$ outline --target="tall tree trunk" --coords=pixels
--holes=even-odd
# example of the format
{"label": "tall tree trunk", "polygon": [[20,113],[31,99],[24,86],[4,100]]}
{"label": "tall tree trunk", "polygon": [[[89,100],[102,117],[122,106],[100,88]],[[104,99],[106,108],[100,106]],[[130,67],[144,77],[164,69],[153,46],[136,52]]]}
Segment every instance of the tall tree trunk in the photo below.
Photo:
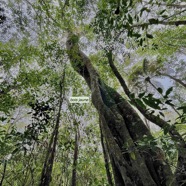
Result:
{"label": "tall tree trunk", "polygon": [[49,186],[52,178],[51,175],[52,175],[52,171],[53,165],[55,154],[57,142],[59,129],[60,120],[61,106],[62,108],[63,98],[64,93],[62,87],[64,82],[65,74],[65,70],[62,77],[62,80],[60,82],[60,91],[59,102],[59,106],[56,121],[54,129],[51,136],[49,145],[47,150],[47,154],[46,155],[45,160],[42,171],[40,185],[38,186]]}
{"label": "tall tree trunk", "polygon": [[[67,51],[72,65],[75,70],[84,78],[88,85],[91,91],[92,101],[98,112],[101,119],[100,126],[106,141],[114,175],[115,183],[116,186],[163,186],[167,186],[171,184],[173,176],[170,168],[162,159],[158,159],[157,156],[162,151],[157,148],[156,150],[150,149],[141,150],[138,145],[138,141],[142,139],[144,135],[151,136],[149,131],[139,116],[128,102],[118,94],[115,90],[108,86],[102,81],[97,72],[91,63],[88,57],[79,49],[77,36],[70,34],[67,41]],[[176,185],[175,181],[172,185]]]}
{"label": "tall tree trunk", "polygon": [[79,140],[78,129],[78,125],[77,127],[75,137],[75,142],[74,153],[73,162],[72,177],[72,181],[71,186],[75,186],[78,184],[76,183],[77,177],[77,162],[78,158],[79,146]]}
{"label": "tall tree trunk", "polygon": [[4,160],[4,164],[2,176],[0,183],[0,186],[3,186],[3,182],[5,177],[7,165],[7,160]]}

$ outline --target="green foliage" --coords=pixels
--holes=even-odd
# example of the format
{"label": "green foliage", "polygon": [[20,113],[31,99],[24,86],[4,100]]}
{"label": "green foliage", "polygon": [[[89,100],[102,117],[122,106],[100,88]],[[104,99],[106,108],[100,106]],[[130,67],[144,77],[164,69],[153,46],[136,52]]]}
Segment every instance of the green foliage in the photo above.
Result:
{"label": "green foliage", "polygon": [[135,64],[130,71],[130,75],[129,73],[128,78],[129,83],[136,82],[136,81],[138,78],[138,76],[143,75],[143,66],[139,63],[137,64]]}
{"label": "green foliage", "polygon": [[[138,47],[140,48],[138,50],[140,54],[155,55],[159,55],[162,57],[166,57],[172,55],[174,52],[179,51],[180,47],[185,47],[186,45],[186,41],[184,35],[185,26],[181,26],[183,27],[176,27],[169,29],[171,28],[166,29],[158,30],[153,33],[154,38],[148,42],[148,46],[144,51],[143,48]],[[155,49],[154,46],[157,46]]]}
{"label": "green foliage", "polygon": [[171,140],[170,136],[161,131],[153,133],[153,137],[144,136],[144,137],[139,143],[139,148],[145,149],[146,148],[150,148],[151,150],[156,152],[156,149],[159,148],[163,150],[163,154],[156,154],[156,159],[158,160],[162,160],[166,163],[169,163],[173,172],[175,172],[176,168],[177,156],[177,148],[176,150],[174,141]]}
{"label": "green foliage", "polygon": [[[53,168],[51,185],[70,185],[71,176],[73,167],[73,155],[75,147],[74,137],[78,126],[80,130],[78,163],[77,168],[77,185],[108,185],[107,181],[102,152],[100,145],[100,133],[98,125],[98,116],[92,104],[70,104],[67,99],[71,96],[90,96],[91,94],[85,82],[72,68],[67,60],[64,42],[68,31],[76,32],[71,41],[75,44],[79,42],[89,47],[82,39],[82,35],[94,42],[90,45],[96,45],[89,57],[103,80],[112,87],[121,91],[120,86],[109,66],[105,53],[105,43],[113,43],[113,52],[117,57],[117,45],[121,51],[120,56],[127,44],[131,54],[124,65],[116,63],[117,68],[122,71],[127,66],[127,78],[130,84],[136,82],[141,86],[145,85],[139,81],[140,77],[145,79],[165,69],[166,59],[176,52],[185,47],[185,26],[162,29],[151,29],[151,25],[159,23],[163,20],[185,19],[183,15],[171,16],[171,5],[167,9],[160,6],[158,2],[154,0],[147,2],[145,6],[142,1],[120,1],[119,13],[115,13],[118,8],[117,1],[98,0],[97,2],[81,0],[76,1],[71,0],[67,1],[40,1],[32,2],[30,7],[36,13],[30,19],[35,20],[36,25],[29,29],[26,19],[20,30],[21,39],[17,39],[17,36],[12,36],[8,42],[0,42],[0,65],[2,74],[0,88],[0,173],[3,174],[5,162],[7,162],[4,185],[39,185],[43,165],[58,112],[61,76],[66,75],[62,88],[63,99],[58,140]],[[135,102],[150,114],[155,114],[159,117],[167,119],[166,111],[173,107],[180,113],[173,125],[153,134],[153,139],[146,136],[139,142],[139,148],[150,148],[155,151],[158,147],[163,150],[168,163],[172,165],[173,169],[177,162],[177,152],[176,145],[170,138],[168,132],[171,127],[175,127],[180,134],[185,137],[186,109],[185,105],[177,106],[178,104],[173,98],[176,89],[172,87],[166,90],[158,86],[157,91],[162,97],[157,96],[148,86],[144,92],[141,88],[138,95],[137,91],[131,95]],[[19,25],[18,18],[22,20],[21,11],[16,10],[13,15],[17,15],[15,24]],[[135,153],[130,150],[131,159],[136,160]],[[33,31],[36,39],[32,40],[30,36]],[[179,72],[183,69],[184,61],[182,66],[177,67]],[[136,62],[132,61],[133,57],[140,60]],[[173,1],[164,2],[170,5]],[[14,5],[8,5],[12,10]],[[20,0],[19,5],[24,2]],[[78,124],[74,125],[76,119]]]}
{"label": "green foliage", "polygon": [[[136,102],[131,101],[132,104],[137,104],[142,108],[146,110],[149,114],[154,114],[158,112],[157,116],[165,118],[165,113],[162,112],[169,109],[167,108],[170,106],[174,108],[175,105],[171,102],[174,101],[169,98],[171,97],[169,97],[173,90],[173,87],[171,87],[164,92],[166,93],[163,93],[163,89],[159,87],[159,88],[156,89],[159,94],[162,95],[162,98],[156,98],[155,95],[150,93],[148,95],[146,92],[142,92],[138,94],[138,99],[133,92],[133,94],[131,94],[131,98]],[[178,119],[180,120],[181,118],[181,122],[185,122],[185,108],[184,106],[182,107],[177,108],[177,110],[182,110],[183,108],[183,114],[177,118],[178,121]],[[166,134],[169,130],[169,128],[165,129],[164,129]],[[174,122],[175,124],[178,122]]]}
{"label": "green foliage", "polygon": [[184,103],[183,106],[177,108],[177,110],[181,111],[181,115],[177,118],[177,120],[175,124],[186,124],[186,107]]}

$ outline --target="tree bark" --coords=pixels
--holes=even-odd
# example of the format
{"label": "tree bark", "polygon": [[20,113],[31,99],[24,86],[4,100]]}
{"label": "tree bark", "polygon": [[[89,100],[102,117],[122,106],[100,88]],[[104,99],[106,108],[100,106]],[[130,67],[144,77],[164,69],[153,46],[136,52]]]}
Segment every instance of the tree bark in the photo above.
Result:
{"label": "tree bark", "polygon": [[0,182],[0,186],[3,186],[3,182],[5,177],[7,165],[7,160],[4,160],[4,164],[2,177]]}
{"label": "tree bark", "polygon": [[[184,179],[185,181],[186,179],[186,144],[184,140],[181,135],[177,132],[175,128],[172,127],[171,128],[169,124],[162,119],[152,114],[150,115],[135,101],[136,100],[130,97],[131,93],[124,80],[119,72],[113,62],[112,55],[112,51],[109,51],[107,54],[109,64],[113,72],[117,78],[121,85],[125,93],[132,102],[145,118],[162,128],[163,130],[165,129],[169,129],[169,133],[172,138],[172,140],[177,142],[178,143],[177,147],[178,153],[178,163],[176,172],[176,176],[175,176],[179,185],[181,185]],[[179,80],[174,78],[175,82],[177,80]],[[151,84],[150,80],[149,81]]]}
{"label": "tree bark", "polygon": [[46,158],[45,156],[45,161],[43,167],[41,176],[41,180],[39,186],[49,186],[52,178],[52,172],[53,164],[55,156],[56,147],[57,143],[59,130],[60,118],[61,109],[63,101],[63,93],[62,84],[63,86],[65,76],[65,72],[64,71],[62,78],[62,80],[60,82],[60,91],[59,102],[59,106],[56,121],[54,129],[51,136],[49,145],[47,151]]}
{"label": "tree bark", "polygon": [[[100,128],[101,137],[100,135],[101,139],[101,141],[103,152],[103,153],[105,164],[105,168],[107,176],[107,178],[109,186],[114,186],[112,176],[110,169],[109,161],[109,157],[108,153],[107,146],[104,139],[103,132],[101,129],[101,126]],[[98,122],[101,122],[101,118],[100,121]],[[101,125],[101,123],[99,124]]]}
{"label": "tree bark", "polygon": [[91,63],[88,57],[79,49],[77,36],[70,33],[66,43],[67,47],[67,52],[71,62],[71,64],[75,71],[79,73],[85,80],[90,88],[91,92],[92,101],[98,112],[101,119],[100,126],[106,141],[108,147],[108,151],[112,165],[115,183],[116,186],[161,186],[176,185],[175,182],[171,184],[173,176],[170,167],[161,159],[157,159],[157,154],[162,151],[157,148],[157,150],[149,149],[141,150],[138,145],[138,141],[142,139],[144,135],[152,137],[149,131],[139,116],[128,102],[123,98],[113,89],[105,84],[101,79],[99,75]]}
{"label": "tree bark", "polygon": [[76,183],[77,177],[77,162],[78,158],[79,146],[79,142],[78,137],[79,139],[78,134],[78,129],[76,129],[75,140],[74,155],[73,162],[72,177],[72,182],[71,186],[75,186],[78,184]]}

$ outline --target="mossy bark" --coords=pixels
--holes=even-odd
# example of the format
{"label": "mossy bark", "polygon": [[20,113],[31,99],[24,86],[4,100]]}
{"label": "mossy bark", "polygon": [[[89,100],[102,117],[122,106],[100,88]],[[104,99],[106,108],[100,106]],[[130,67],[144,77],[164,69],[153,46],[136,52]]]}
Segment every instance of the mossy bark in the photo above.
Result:
{"label": "mossy bark", "polygon": [[108,86],[103,82],[87,56],[79,49],[77,40],[73,39],[77,36],[69,35],[67,42],[67,51],[72,65],[75,71],[79,73],[85,80],[90,88],[91,92],[92,101],[98,112],[101,120],[100,125],[104,138],[105,138],[108,151],[112,166],[115,183],[116,186],[160,186],[177,185],[174,181],[172,182],[173,175],[169,166],[165,163],[163,159],[157,159],[157,154],[162,152],[158,148],[155,150],[150,149],[140,150],[137,142],[142,139],[144,135],[150,136],[151,135],[148,129],[144,123],[136,112],[128,102],[115,90]]}

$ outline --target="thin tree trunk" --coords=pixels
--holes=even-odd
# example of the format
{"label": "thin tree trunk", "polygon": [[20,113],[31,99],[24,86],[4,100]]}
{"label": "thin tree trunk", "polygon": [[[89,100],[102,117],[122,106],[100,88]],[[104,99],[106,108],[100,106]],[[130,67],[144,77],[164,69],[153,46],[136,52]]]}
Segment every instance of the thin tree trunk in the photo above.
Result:
{"label": "thin tree trunk", "polygon": [[51,175],[52,175],[52,171],[53,165],[55,154],[57,142],[59,129],[60,117],[61,109],[63,101],[63,91],[62,87],[64,82],[65,74],[65,72],[64,71],[62,79],[60,83],[60,91],[59,102],[59,106],[56,121],[54,129],[50,140],[49,147],[48,147],[46,156],[44,164],[42,171],[40,185],[38,186],[49,186],[52,178]]}
{"label": "thin tree trunk", "polygon": [[0,186],[3,186],[3,182],[5,177],[7,164],[7,160],[4,160],[4,164],[2,177],[0,182]]}
{"label": "thin tree trunk", "polygon": [[[77,177],[77,162],[78,158],[79,146],[79,140],[78,133],[78,129],[77,129],[76,128],[75,141],[75,145],[74,152],[73,163],[72,168],[73,166],[72,175],[72,182],[71,186],[75,186],[78,184],[76,183]],[[77,127],[78,128],[78,125]]]}
{"label": "thin tree trunk", "polygon": [[[123,98],[113,89],[108,86],[102,81],[94,67],[92,65],[89,59],[79,48],[76,36],[72,34],[71,36],[70,33],[67,42],[67,51],[73,67],[86,81],[91,91],[92,95],[92,101],[98,112],[101,119],[101,129],[105,137],[112,166],[116,186],[163,186],[168,186],[172,180],[172,173],[170,167],[162,160],[157,160],[157,154],[160,150],[145,149],[145,151],[140,150],[137,142],[141,140],[144,135],[152,137],[149,131],[139,116],[128,102]],[[172,185],[176,185],[174,182]]]}

